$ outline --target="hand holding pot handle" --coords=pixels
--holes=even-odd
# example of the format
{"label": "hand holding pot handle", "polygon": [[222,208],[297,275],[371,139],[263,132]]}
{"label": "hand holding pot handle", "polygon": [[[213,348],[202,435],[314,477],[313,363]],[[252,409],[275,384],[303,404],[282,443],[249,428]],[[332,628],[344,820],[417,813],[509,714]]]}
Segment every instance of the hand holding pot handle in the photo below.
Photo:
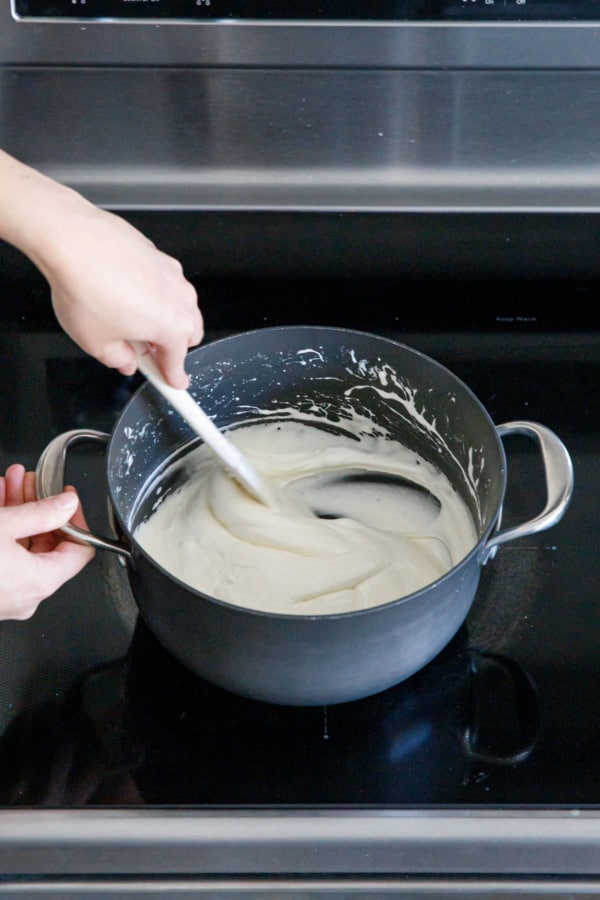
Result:
{"label": "hand holding pot handle", "polygon": [[496,426],[500,437],[516,434],[527,436],[537,442],[540,450],[544,467],[547,492],[546,504],[540,514],[525,523],[497,531],[486,544],[482,550],[481,565],[494,556],[500,544],[545,530],[555,525],[562,517],[571,499],[574,481],[572,463],[568,452],[560,439],[548,428],[538,423],[523,421],[516,421]]}
{"label": "hand holding pot handle", "polygon": [[[53,439],[43,452],[38,462],[35,473],[35,488],[37,497],[41,499],[61,493],[64,485],[64,474],[67,452],[74,445],[83,441],[89,441],[107,444],[111,436],[101,431],[78,429],[65,432]],[[129,549],[117,540],[96,535],[69,522],[59,530],[76,541],[102,549],[110,550],[129,560],[131,556]]]}
{"label": "hand holding pot handle", "polygon": [[38,500],[34,490],[34,474],[20,464],[12,464],[0,478],[0,620],[23,620],[32,616],[41,602],[81,571],[94,555],[93,549],[65,539],[59,532],[64,524],[72,519],[85,528],[85,523],[76,493],[70,488],[56,496]]}

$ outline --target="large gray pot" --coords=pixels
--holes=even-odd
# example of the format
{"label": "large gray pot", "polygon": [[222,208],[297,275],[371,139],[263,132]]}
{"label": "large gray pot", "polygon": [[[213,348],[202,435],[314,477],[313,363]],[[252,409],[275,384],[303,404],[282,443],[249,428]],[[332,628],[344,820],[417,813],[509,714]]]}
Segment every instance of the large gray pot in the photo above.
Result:
{"label": "large gray pot", "polygon": [[[220,428],[251,420],[257,407],[283,417],[287,408],[305,412],[317,401],[332,428],[343,429],[345,417],[357,412],[442,469],[471,509],[479,539],[470,553],[442,578],[412,595],[358,612],[320,616],[283,615],[259,612],[222,602],[189,587],[161,568],[137,543],[132,534],[156,497],[157,474],[197,443],[189,429],[149,384],[144,384],[125,407],[111,435],[79,430],[60,435],[45,449],[37,469],[38,494],[43,497],[61,490],[65,455],[72,443],[87,439],[107,442],[107,487],[120,540],[108,540],[69,526],[66,530],[72,537],[118,552],[126,561],[132,590],[144,620],[162,644],[183,664],[213,683],[247,697],[281,704],[312,705],[350,701],[373,694],[406,679],[436,656],[461,626],[473,601],[482,568],[500,543],[545,529],[559,521],[569,503],[573,482],[571,460],[561,441],[547,428],[532,422],[515,422],[496,427],[474,394],[448,370],[422,354],[393,341],[360,332],[332,328],[286,327],[247,332],[199,348],[187,356],[192,392]],[[530,522],[505,530],[498,529],[507,479],[501,436],[515,432],[529,435],[538,443],[545,467],[548,499],[542,513]]]}

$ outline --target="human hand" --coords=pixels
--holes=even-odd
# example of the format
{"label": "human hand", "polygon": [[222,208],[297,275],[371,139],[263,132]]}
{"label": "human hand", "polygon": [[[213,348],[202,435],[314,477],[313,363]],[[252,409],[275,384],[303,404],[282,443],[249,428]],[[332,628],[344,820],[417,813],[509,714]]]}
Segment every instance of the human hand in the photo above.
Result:
{"label": "human hand", "polygon": [[71,197],[61,208],[61,244],[52,251],[50,265],[42,266],[50,285],[54,309],[61,326],[82,348],[105,364],[129,376],[136,371],[136,357],[130,341],[143,341],[153,349],[156,362],[168,382],[174,387],[185,388],[190,383],[184,368],[185,355],[189,347],[199,343],[203,336],[203,325],[194,287],[185,279],[180,263],[157,249],[147,238],[121,218]]}
{"label": "human hand", "polygon": [[94,555],[93,548],[67,539],[56,531],[70,520],[76,525],[86,528],[75,490],[68,487],[62,494],[42,500],[36,500],[34,472],[25,472],[24,466],[16,464],[9,467],[0,479],[0,620],[11,619],[23,620],[32,616],[43,599],[49,597],[65,582],[81,571]]}
{"label": "human hand", "polygon": [[186,388],[190,382],[183,365],[187,350],[203,339],[203,324],[195,289],[185,277],[179,262],[156,248],[153,243],[121,217],[94,206],[78,193],[26,166],[0,151],[0,236],[26,253],[46,278],[50,286],[55,313],[62,327],[84,350],[106,365],[128,375],[136,372],[136,358],[131,341],[148,344],[163,375],[174,388]]}
{"label": "human hand", "polygon": [[147,238],[121,218],[92,206],[64,218],[62,250],[53,256],[52,264],[46,271],[56,315],[63,328],[82,348],[108,366],[116,368],[125,375],[134,374],[137,366],[135,354],[130,342],[139,341],[150,345],[158,366],[169,384],[178,388],[187,388],[189,380],[184,368],[184,361],[187,350],[202,340],[203,327],[195,289],[185,278],[180,263],[157,249]]}

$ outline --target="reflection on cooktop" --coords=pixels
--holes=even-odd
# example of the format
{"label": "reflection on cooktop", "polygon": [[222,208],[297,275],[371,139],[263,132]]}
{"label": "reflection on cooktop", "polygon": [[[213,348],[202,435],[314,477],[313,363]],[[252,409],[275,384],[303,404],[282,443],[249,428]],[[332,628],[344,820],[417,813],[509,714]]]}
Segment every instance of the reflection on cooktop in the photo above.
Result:
{"label": "reflection on cooktop", "polygon": [[507,657],[468,649],[465,628],[436,660],[407,682],[366,700],[324,708],[281,707],[242,699],[204,682],[173,659],[139,621],[127,659],[91,671],[63,699],[14,720],[0,744],[0,803],[21,805],[186,804],[430,804],[462,802],[481,769],[516,767],[528,756],[535,743],[538,719],[536,690],[528,675]]}
{"label": "reflection on cooktop", "polygon": [[142,382],[141,376],[125,377],[115,370],[106,368],[92,358],[76,356],[70,359],[50,358],[47,362],[47,376],[48,394],[56,431],[60,433],[75,428],[93,428],[104,431],[110,432],[118,415],[133,393]]}
{"label": "reflection on cooktop", "polygon": [[[506,659],[468,650],[464,632],[425,669],[401,685],[365,700],[322,708],[281,707],[238,698],[195,678],[159,648],[147,630],[141,627],[134,640],[128,682],[132,713],[147,756],[135,780],[147,803],[195,801],[200,803],[365,804],[458,802],[471,766],[478,766],[484,757],[489,765],[513,764],[528,753],[535,741],[536,695],[531,682]],[[491,733],[482,710],[495,679],[494,719],[502,718],[507,728],[501,736]],[[194,760],[182,770],[181,759]]]}

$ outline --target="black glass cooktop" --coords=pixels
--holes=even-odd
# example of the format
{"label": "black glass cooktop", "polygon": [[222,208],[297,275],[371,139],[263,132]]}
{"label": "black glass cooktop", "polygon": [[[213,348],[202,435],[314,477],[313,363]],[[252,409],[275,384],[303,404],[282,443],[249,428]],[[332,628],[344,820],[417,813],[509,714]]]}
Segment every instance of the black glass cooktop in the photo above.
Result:
{"label": "black glass cooktop", "polygon": [[[210,339],[235,331],[279,324],[332,324],[381,333],[419,349],[448,366],[472,388],[497,424],[519,418],[542,422],[561,436],[573,459],[576,491],[564,519],[550,531],[502,546],[483,571],[480,586],[465,625],[436,660],[404,683],[366,700],[329,707],[287,708],[242,699],[204,682],[173,659],[138,619],[126,572],[115,555],[100,551],[87,569],[43,604],[30,621],[0,623],[0,805],[4,807],[142,806],[334,806],[338,807],[594,805],[600,803],[600,568],[598,511],[600,496],[600,319],[596,322],[594,285],[413,285],[354,283],[199,284]],[[2,424],[0,452],[2,468],[17,460],[32,468],[50,437],[67,429],[88,426],[108,431],[139,381],[110,372],[83,356],[55,326],[42,285],[35,284],[18,296],[11,290],[0,345]],[[523,437],[506,441],[509,481],[503,522],[524,521],[539,512],[545,500],[540,458]],[[90,523],[98,530],[108,530],[103,459],[99,450],[82,449],[70,457],[68,479],[78,485]]]}

